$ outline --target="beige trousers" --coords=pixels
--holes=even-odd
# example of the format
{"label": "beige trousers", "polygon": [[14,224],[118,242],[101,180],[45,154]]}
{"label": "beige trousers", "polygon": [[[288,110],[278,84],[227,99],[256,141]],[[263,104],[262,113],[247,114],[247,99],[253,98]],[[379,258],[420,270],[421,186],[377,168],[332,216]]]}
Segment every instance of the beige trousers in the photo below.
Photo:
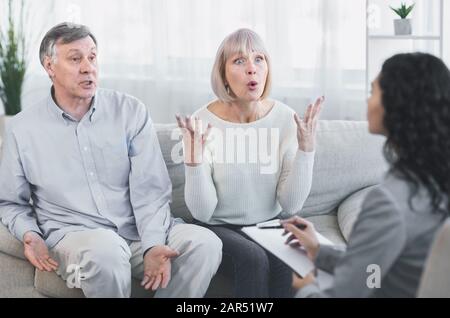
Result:
{"label": "beige trousers", "polygon": [[[81,288],[86,297],[130,297],[132,277],[142,280],[143,276],[143,252],[139,241],[128,242],[112,230],[102,229],[95,229],[82,231],[70,232],[50,251],[59,264],[57,272],[66,282],[68,286]],[[179,252],[179,256],[171,260],[171,280],[165,289],[160,288],[155,292],[155,297],[203,297],[221,262],[222,254],[222,242],[214,233],[205,228],[190,224],[177,224],[170,230],[166,245]]]}

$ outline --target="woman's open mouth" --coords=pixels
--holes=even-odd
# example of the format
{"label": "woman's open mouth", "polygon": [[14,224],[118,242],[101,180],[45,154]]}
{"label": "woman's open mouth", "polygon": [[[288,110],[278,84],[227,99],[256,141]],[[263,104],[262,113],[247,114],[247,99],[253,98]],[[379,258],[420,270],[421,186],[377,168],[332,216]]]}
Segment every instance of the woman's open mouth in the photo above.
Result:
{"label": "woman's open mouth", "polygon": [[251,81],[247,83],[247,87],[251,90],[256,90],[258,83],[255,81]]}

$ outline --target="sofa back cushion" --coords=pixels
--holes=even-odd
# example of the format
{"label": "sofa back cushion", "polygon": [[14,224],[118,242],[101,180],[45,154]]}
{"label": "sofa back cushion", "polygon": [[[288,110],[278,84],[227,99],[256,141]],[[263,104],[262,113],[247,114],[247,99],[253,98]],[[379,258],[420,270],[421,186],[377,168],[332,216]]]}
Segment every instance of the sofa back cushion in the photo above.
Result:
{"label": "sofa back cushion", "polygon": [[170,205],[172,213],[175,217],[180,217],[189,223],[193,219],[186,205],[184,198],[184,189],[185,179],[184,164],[182,160],[182,155],[181,136],[177,127],[176,124],[155,124],[155,129],[157,133],[161,149],[168,171],[172,184],[172,201]]}
{"label": "sofa back cushion", "polygon": [[344,201],[340,203],[337,212],[337,219],[342,236],[348,241],[354,225],[361,211],[364,200],[368,193],[377,187],[377,185],[373,185],[358,191],[347,197]]}
{"label": "sofa back cushion", "polygon": [[[353,193],[366,187],[379,183],[387,167],[382,154],[383,137],[371,135],[368,131],[367,122],[359,121],[339,121],[319,120],[317,130],[317,145],[311,193],[300,213],[303,216],[309,216],[329,214],[335,212],[340,202]],[[172,183],[173,189],[171,209],[174,216],[181,217],[187,221],[193,220],[184,201],[184,166],[182,160],[181,138],[175,124],[156,124],[155,126],[163,154]]]}
{"label": "sofa back cushion", "polygon": [[368,123],[364,121],[342,121],[320,120],[317,125],[317,142],[312,187],[310,194],[299,215],[304,216],[320,215],[334,213],[339,204],[347,197],[357,191],[380,182],[388,166],[382,154],[382,146],[386,138],[370,134],[368,130]]}

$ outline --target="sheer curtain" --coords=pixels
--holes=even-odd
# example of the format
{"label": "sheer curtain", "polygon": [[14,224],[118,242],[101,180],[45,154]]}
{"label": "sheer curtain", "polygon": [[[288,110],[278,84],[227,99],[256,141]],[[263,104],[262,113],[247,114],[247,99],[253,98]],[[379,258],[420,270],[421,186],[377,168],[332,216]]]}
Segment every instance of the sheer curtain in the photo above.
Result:
{"label": "sheer curtain", "polygon": [[37,2],[28,0],[27,4],[34,14],[29,23],[38,35],[37,40],[30,44],[30,66],[23,95],[24,107],[47,95],[50,83],[38,60],[38,48],[40,39],[51,26],[63,21],[71,21],[86,24],[92,29],[99,43],[100,85],[132,94],[149,106],[154,122],[173,122],[175,113],[189,114],[214,98],[209,81],[211,68],[217,48],[224,37],[238,28],[247,27],[259,33],[265,42],[272,59],[274,79],[272,97],[283,101],[299,112],[303,112],[309,102],[322,94],[326,95],[327,101],[322,118],[335,119],[365,119],[364,93],[365,77],[365,1],[359,0],[137,0],[130,1],[120,0],[45,0]]}

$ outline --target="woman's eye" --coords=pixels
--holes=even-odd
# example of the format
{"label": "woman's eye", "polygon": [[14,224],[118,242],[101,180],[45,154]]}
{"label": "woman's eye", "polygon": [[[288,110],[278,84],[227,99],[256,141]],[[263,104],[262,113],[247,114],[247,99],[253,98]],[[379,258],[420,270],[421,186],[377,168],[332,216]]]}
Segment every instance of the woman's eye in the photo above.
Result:
{"label": "woman's eye", "polygon": [[255,62],[259,63],[265,60],[264,59],[262,56],[259,56],[255,58]]}
{"label": "woman's eye", "polygon": [[80,58],[78,57],[73,57],[70,59],[74,62],[76,62],[80,61]]}
{"label": "woman's eye", "polygon": [[235,60],[234,63],[238,65],[243,64],[244,63],[244,59],[243,58],[239,58]]}

